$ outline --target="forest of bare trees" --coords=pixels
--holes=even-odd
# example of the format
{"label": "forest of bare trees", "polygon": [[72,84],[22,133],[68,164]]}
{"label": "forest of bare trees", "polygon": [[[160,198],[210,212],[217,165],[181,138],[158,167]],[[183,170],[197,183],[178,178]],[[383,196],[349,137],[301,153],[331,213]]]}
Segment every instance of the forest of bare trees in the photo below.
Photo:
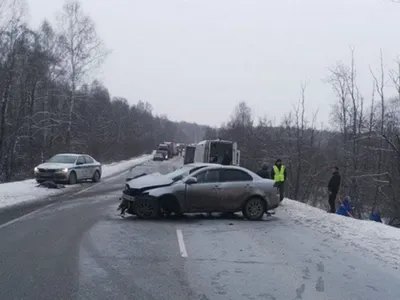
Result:
{"label": "forest of bare trees", "polygon": [[358,218],[378,207],[391,224],[400,224],[400,61],[387,68],[381,55],[380,70],[370,70],[371,80],[371,92],[363,95],[359,90],[354,50],[348,63],[338,63],[331,68],[326,80],[337,97],[332,114],[333,130],[323,130],[316,125],[317,111],[311,120],[306,119],[307,101],[307,84],[301,84],[299,101],[293,110],[287,113],[281,126],[274,126],[267,118],[256,120],[247,104],[243,102],[236,107],[229,122],[218,129],[182,122],[178,123],[153,114],[151,104],[140,101],[135,105],[130,105],[127,99],[110,96],[107,88],[97,81],[88,82],[88,75],[99,66],[109,53],[95,29],[93,22],[83,11],[78,2],[67,2],[55,24],[44,21],[37,31],[28,27],[24,20],[24,6],[17,0],[0,0],[0,182],[29,178],[34,166],[55,153],[62,152],[87,152],[103,162],[121,160],[152,150],[160,141],[171,140],[189,143],[201,138],[224,138],[237,141],[242,154],[242,165],[256,171],[264,161],[271,165],[278,158],[283,159],[288,168],[287,192],[289,197],[318,206],[327,204],[326,186],[332,166],[339,166],[343,180],[341,196],[350,195]]}
{"label": "forest of bare trees", "polygon": [[15,180],[31,177],[34,166],[58,152],[88,152],[102,162],[114,161],[129,158],[142,153],[151,151],[160,141],[169,140],[192,142],[194,134],[200,137],[204,134],[204,127],[195,124],[170,122],[166,117],[153,116],[151,104],[140,101],[135,105],[129,105],[125,98],[111,97],[106,87],[97,81],[87,82],[88,74],[94,71],[107,56],[108,51],[97,33],[93,22],[83,11],[79,2],[67,2],[54,25],[45,20],[37,31],[29,28],[24,21],[24,10],[23,1],[13,0],[0,0],[0,169],[0,182]]}
{"label": "forest of bare trees", "polygon": [[311,121],[306,119],[305,114],[307,108],[306,85],[301,85],[300,100],[293,110],[287,114],[280,126],[272,126],[272,121],[265,119],[255,120],[251,110],[245,102],[240,103],[235,109],[229,122],[220,129],[209,128],[206,133],[207,138],[223,138],[237,141],[241,150],[241,164],[256,171],[264,162],[272,166],[277,157],[283,159],[288,168],[288,176],[287,193],[288,197],[316,206],[327,207],[327,183],[331,175],[332,166],[339,166],[342,177],[341,198],[348,194],[351,198],[356,217],[363,218],[375,209],[379,209],[391,224],[399,226],[400,220],[400,60],[390,68],[385,66],[383,55],[381,57],[379,70],[371,70],[371,93],[362,95],[358,87],[354,50],[350,50],[351,58],[348,64],[338,63],[331,68],[326,81],[332,88],[336,96],[336,101],[332,113],[333,130],[324,130],[318,128],[316,123],[317,111]]}

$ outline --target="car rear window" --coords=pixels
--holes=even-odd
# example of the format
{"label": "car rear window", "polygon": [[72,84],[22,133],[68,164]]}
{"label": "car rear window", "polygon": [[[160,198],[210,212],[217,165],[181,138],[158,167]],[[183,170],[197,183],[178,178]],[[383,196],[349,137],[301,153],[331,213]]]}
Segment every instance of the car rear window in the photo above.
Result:
{"label": "car rear window", "polygon": [[221,176],[220,181],[225,182],[245,181],[252,181],[253,179],[249,174],[243,171],[234,169],[223,169],[225,170],[221,170],[221,172],[220,176]]}
{"label": "car rear window", "polygon": [[86,163],[94,163],[94,161],[91,157],[87,156],[85,156]]}

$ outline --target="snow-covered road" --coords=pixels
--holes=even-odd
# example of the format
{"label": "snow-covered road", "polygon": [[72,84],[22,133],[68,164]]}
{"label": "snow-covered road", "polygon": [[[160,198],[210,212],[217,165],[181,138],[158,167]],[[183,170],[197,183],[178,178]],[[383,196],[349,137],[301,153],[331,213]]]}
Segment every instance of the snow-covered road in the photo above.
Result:
{"label": "snow-covered road", "polygon": [[[63,193],[77,190],[86,187],[87,183],[78,184],[72,186],[66,185],[65,189],[48,189],[41,187],[37,187],[37,183],[34,179],[0,184],[0,210],[15,205],[24,204],[45,199],[46,197],[53,196]],[[134,166],[147,161],[152,158],[152,155],[142,155],[142,156],[133,158],[129,160],[107,164],[102,166],[102,179],[105,179],[128,170]]]}
{"label": "snow-covered road", "polygon": [[[0,281],[0,299],[27,299],[31,300],[64,299],[91,299],[200,300],[245,299],[292,300],[296,299],[313,300],[353,300],[400,299],[400,273],[395,263],[400,259],[395,247],[400,234],[398,230],[378,223],[354,220],[334,215],[285,199],[274,216],[258,222],[245,221],[239,214],[230,218],[219,216],[189,215],[181,219],[175,218],[147,221],[135,217],[119,218],[116,209],[125,181],[120,177],[106,181],[65,201],[61,201],[22,220],[0,227],[0,260],[1,264]],[[137,168],[136,172],[159,171],[163,173],[171,171],[179,165],[178,159],[167,162],[149,162]]]}

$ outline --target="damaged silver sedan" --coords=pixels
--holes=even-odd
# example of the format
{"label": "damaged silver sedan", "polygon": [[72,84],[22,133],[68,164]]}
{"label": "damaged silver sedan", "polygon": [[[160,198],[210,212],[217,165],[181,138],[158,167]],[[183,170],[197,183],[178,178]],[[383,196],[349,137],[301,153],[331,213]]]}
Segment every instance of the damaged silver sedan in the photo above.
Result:
{"label": "damaged silver sedan", "polygon": [[268,210],[278,207],[279,203],[279,196],[272,180],[264,179],[247,169],[236,166],[223,166],[218,164],[200,163],[192,163],[165,175],[157,173],[146,175],[128,181],[123,192],[120,207],[122,215],[125,211],[129,214],[136,215],[141,218],[156,218],[163,214],[208,213],[216,212],[221,213],[227,213],[242,212],[245,218],[252,220],[261,219]]}

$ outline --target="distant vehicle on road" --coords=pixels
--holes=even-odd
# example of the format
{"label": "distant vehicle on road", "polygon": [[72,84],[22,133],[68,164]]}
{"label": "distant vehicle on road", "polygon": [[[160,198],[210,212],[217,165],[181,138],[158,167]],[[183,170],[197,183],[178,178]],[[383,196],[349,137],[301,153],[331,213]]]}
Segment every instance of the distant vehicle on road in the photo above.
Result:
{"label": "distant vehicle on road", "polygon": [[236,166],[224,166],[216,164],[202,163],[192,163],[163,176],[156,174],[151,174],[137,178],[127,182],[123,193],[121,207],[125,207],[128,213],[143,218],[153,218],[163,214],[176,213],[174,214],[209,212],[233,213],[241,211],[248,220],[257,220],[262,218],[265,212],[278,206],[280,202],[273,180],[262,178],[247,169]]}
{"label": "distant vehicle on road", "polygon": [[153,157],[153,161],[164,161],[165,159],[166,153],[160,152],[162,151],[158,152],[156,150],[156,152]]}
{"label": "distant vehicle on road", "polygon": [[100,181],[102,170],[101,164],[92,157],[85,154],[70,154],[66,153],[64,154],[59,154],[55,155],[45,162],[34,168],[34,173],[36,181],[39,183],[46,181],[63,182],[71,184],[75,184],[79,181],[91,179],[94,183]]}
{"label": "distant vehicle on road", "polygon": [[167,159],[172,158],[172,156],[170,152],[170,149],[168,145],[164,143],[160,144],[159,144],[157,148],[156,153],[159,152],[164,153],[164,159],[169,160]]}
{"label": "distant vehicle on road", "polygon": [[235,165],[240,166],[240,150],[239,150],[236,142],[225,140],[217,139],[215,140],[206,140],[199,142],[196,146],[194,157],[194,162],[215,163],[221,163],[224,157],[225,153],[228,153],[231,161],[231,165]]}
{"label": "distant vehicle on road", "polygon": [[172,142],[168,142],[166,141],[162,144],[167,146],[168,153],[168,157],[171,158],[175,155],[175,144]]}

